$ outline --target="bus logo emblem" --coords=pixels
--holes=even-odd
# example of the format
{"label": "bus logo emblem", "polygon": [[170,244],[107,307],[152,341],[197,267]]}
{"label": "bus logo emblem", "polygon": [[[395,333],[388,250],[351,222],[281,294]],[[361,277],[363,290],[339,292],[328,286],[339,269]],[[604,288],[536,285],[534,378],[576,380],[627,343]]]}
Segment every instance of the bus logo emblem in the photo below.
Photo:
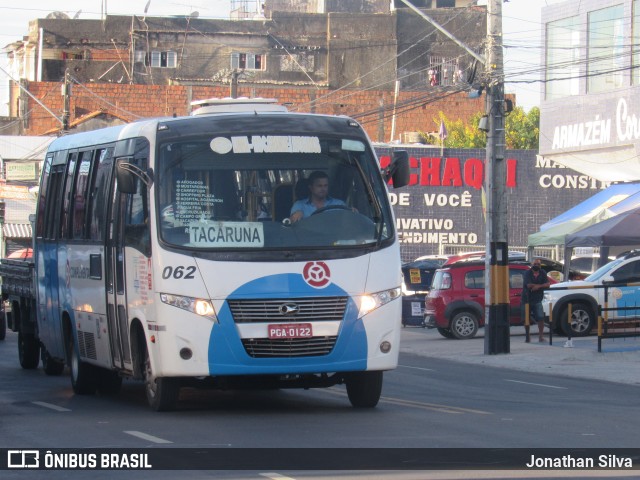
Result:
{"label": "bus logo emblem", "polygon": [[311,286],[315,288],[320,288],[324,287],[330,283],[330,272],[329,268],[325,262],[309,262],[304,266],[303,273],[304,280]]}
{"label": "bus logo emblem", "polygon": [[300,307],[296,304],[284,304],[279,307],[279,311],[281,315],[293,315],[299,313],[300,309]]}

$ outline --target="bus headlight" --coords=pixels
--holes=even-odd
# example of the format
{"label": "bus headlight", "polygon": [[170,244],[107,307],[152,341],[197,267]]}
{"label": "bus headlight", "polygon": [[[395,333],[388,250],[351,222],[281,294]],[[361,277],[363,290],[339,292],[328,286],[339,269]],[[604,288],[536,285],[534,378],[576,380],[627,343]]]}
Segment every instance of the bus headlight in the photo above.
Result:
{"label": "bus headlight", "polygon": [[161,293],[160,298],[163,303],[206,317],[217,320],[216,314],[212,304],[209,300],[171,294]]}
{"label": "bus headlight", "polygon": [[400,297],[401,295],[401,287],[397,287],[392,289],[387,290],[367,295],[360,296],[360,308],[358,317],[360,318],[374,310]]}

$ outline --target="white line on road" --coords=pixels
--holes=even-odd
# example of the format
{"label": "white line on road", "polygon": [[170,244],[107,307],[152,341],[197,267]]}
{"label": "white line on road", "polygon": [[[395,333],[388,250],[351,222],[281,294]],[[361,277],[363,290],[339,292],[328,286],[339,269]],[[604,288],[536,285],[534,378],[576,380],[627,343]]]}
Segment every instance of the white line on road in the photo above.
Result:
{"label": "white line on road", "polygon": [[62,407],[52,404],[44,402],[36,401],[33,402],[33,404],[47,408],[53,410],[61,412],[64,412],[73,411],[70,409]]}
{"label": "white line on road", "polygon": [[506,379],[505,380],[505,381],[510,382],[529,385],[535,386],[546,387],[544,388],[563,389],[569,389],[566,387],[556,386],[543,384],[533,383],[521,381]]}
{"label": "white line on road", "polygon": [[277,473],[261,473],[258,475],[268,478],[272,480],[296,480],[291,477],[281,475]]}
{"label": "white line on road", "polygon": [[426,368],[420,367],[410,366],[406,365],[397,365],[400,367],[406,368],[419,370],[426,371],[436,371],[433,369]]}
{"label": "white line on road", "polygon": [[173,443],[173,442],[141,432],[137,431],[124,431],[124,433],[146,440],[150,441],[154,443],[163,444],[168,444]]}

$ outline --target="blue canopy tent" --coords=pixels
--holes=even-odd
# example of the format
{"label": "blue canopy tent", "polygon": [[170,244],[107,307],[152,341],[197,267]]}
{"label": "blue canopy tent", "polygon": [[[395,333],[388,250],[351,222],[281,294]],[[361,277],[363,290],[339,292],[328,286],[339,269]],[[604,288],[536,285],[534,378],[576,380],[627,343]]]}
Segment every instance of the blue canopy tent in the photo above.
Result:
{"label": "blue canopy tent", "polygon": [[[567,249],[566,243],[567,237],[585,228],[606,220],[624,212],[640,206],[640,182],[634,183],[622,183],[613,185],[603,190],[541,226],[540,231],[528,236],[528,255],[531,259],[534,248],[538,246],[565,245],[565,259],[571,258],[572,247]],[[603,248],[601,252],[602,262],[608,257],[608,248]],[[570,262],[565,262],[565,276],[568,272]]]}
{"label": "blue canopy tent", "polygon": [[616,214],[631,209],[640,204],[640,182],[634,183],[621,183],[612,185],[606,189],[599,192],[558,216],[540,226],[540,232],[568,221],[574,221],[578,219],[587,217],[591,214],[597,215],[603,209],[607,209]]}

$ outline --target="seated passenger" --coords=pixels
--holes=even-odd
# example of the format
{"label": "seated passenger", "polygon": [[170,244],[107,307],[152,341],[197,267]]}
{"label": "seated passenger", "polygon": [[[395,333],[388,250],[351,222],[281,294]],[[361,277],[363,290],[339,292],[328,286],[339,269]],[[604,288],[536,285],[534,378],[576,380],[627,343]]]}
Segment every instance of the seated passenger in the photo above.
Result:
{"label": "seated passenger", "polygon": [[308,178],[309,188],[309,194],[308,198],[299,200],[294,203],[291,209],[289,220],[294,223],[313,214],[317,210],[329,206],[347,206],[342,200],[332,198],[328,196],[328,191],[329,187],[328,176],[325,172],[319,171],[313,171]]}

